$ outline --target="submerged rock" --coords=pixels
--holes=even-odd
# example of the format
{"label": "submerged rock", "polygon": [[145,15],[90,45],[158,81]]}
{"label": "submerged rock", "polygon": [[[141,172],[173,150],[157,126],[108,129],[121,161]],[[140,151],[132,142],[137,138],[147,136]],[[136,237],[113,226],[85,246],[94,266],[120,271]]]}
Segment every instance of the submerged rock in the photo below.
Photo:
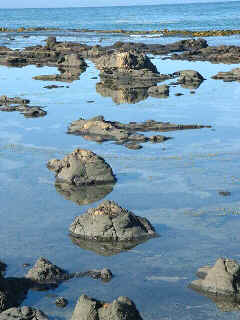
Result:
{"label": "submerged rock", "polygon": [[122,208],[116,203],[112,201],[103,201],[96,209],[88,209],[88,211],[80,216],[76,217],[69,230],[72,235],[78,237],[85,239],[90,239],[104,241],[115,241],[134,240],[156,236],[155,230],[147,219],[134,215],[134,213]]}
{"label": "submerged rock", "polygon": [[225,258],[219,258],[216,262],[214,266],[210,267],[210,266],[203,267],[198,270],[197,274],[201,279],[193,281],[190,285],[190,287],[203,292],[216,295],[221,295],[232,296],[240,294],[240,266],[237,261],[231,259]]}
{"label": "submerged rock", "polygon": [[49,318],[41,311],[37,309],[31,307],[23,306],[24,307],[12,308],[11,308],[1,313],[0,314],[0,320],[48,320]]}
{"label": "submerged rock", "polygon": [[71,320],[81,320],[79,319],[89,320],[143,320],[135,305],[129,298],[125,297],[119,297],[111,303],[108,303],[101,301],[96,300],[85,295],[81,295],[75,307]]}
{"label": "submerged rock", "polygon": [[63,182],[74,185],[78,186],[83,185],[104,184],[115,183],[116,179],[114,175],[110,166],[100,157],[94,153],[88,150],[80,149],[76,149],[70,154],[66,156],[61,160],[55,159],[48,161],[47,166],[50,170],[53,170],[56,174],[56,182]]}

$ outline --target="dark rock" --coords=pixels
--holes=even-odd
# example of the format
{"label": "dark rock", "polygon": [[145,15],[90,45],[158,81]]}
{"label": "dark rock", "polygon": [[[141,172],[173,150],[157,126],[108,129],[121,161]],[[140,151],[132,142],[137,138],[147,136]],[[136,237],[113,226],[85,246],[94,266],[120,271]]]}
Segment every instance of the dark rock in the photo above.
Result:
{"label": "dark rock", "polygon": [[46,43],[46,47],[49,49],[53,49],[57,43],[56,38],[57,37],[51,36],[47,38]]}
{"label": "dark rock", "polygon": [[7,266],[4,262],[0,261],[0,276],[2,272],[6,272],[5,271],[7,267]]}
{"label": "dark rock", "polygon": [[182,93],[176,93],[175,96],[181,96],[185,94]]}
{"label": "dark rock", "polygon": [[0,96],[0,104],[4,105],[13,104],[18,104],[25,105],[31,102],[29,101],[31,100],[25,99],[21,99],[23,98],[17,97],[12,98],[2,95],[4,96]]}
{"label": "dark rock", "polygon": [[129,298],[125,297],[120,297],[115,300],[111,303],[107,303],[90,298],[86,295],[82,295],[79,299],[73,313],[71,320],[80,320],[78,319],[87,320],[143,320],[135,305]]}
{"label": "dark rock", "polygon": [[44,86],[44,88],[49,89],[62,88],[65,86],[51,85],[47,85],[49,86]]}
{"label": "dark rock", "polygon": [[233,296],[240,293],[240,266],[237,261],[231,259],[225,258],[219,258],[216,262],[214,266],[210,267],[210,266],[203,267],[198,269],[197,276],[201,278],[201,279],[193,281],[189,286],[200,291],[205,292],[210,294],[219,295]]}
{"label": "dark rock", "polygon": [[42,109],[40,108],[42,107],[23,105],[18,106],[12,105],[6,105],[2,107],[0,107],[0,111],[10,112],[17,111],[18,111],[26,117],[31,118],[42,117],[46,115],[48,113]]}
{"label": "dark rock", "polygon": [[47,166],[49,169],[55,171],[56,175],[56,182],[63,182],[74,185],[78,186],[83,185],[100,184],[104,184],[115,183],[116,180],[114,176],[111,168],[104,160],[104,159],[98,156],[94,153],[88,150],[81,149],[77,149],[70,154],[66,156],[61,160],[54,159],[47,162]]}
{"label": "dark rock", "polygon": [[169,96],[169,86],[167,85],[161,85],[159,86],[154,86],[149,88],[148,90],[148,94],[151,96],[159,98],[164,98]]}
{"label": "dark rock", "polygon": [[103,201],[98,207],[94,209],[90,209],[85,213],[78,217],[76,217],[69,230],[72,235],[78,237],[86,239],[92,239],[106,241],[114,241],[135,240],[143,238],[147,238],[156,236],[155,230],[147,219],[136,216],[131,212],[118,206],[115,202],[111,201]]}
{"label": "dark rock", "polygon": [[129,149],[136,150],[138,150],[142,148],[142,146],[138,144],[134,143],[128,143],[124,144],[125,147]]}
{"label": "dark rock", "polygon": [[230,196],[231,194],[231,192],[227,191],[219,191],[219,195],[224,196]]}
{"label": "dark rock", "polygon": [[37,309],[31,307],[23,306],[24,307],[12,308],[11,308],[1,313],[0,314],[0,320],[48,320],[48,317],[41,311]]}
{"label": "dark rock", "polygon": [[68,304],[68,300],[63,297],[58,297],[55,302],[56,306],[63,308],[65,308]]}

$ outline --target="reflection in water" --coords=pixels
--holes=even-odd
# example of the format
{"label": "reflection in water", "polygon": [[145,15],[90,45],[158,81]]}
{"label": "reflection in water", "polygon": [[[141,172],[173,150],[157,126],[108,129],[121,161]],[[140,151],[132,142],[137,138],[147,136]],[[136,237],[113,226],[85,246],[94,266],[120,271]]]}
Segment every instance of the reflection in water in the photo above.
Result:
{"label": "reflection in water", "polygon": [[233,296],[217,295],[206,293],[205,293],[190,286],[189,285],[190,288],[201,295],[203,295],[210,299],[215,303],[217,307],[220,311],[225,312],[240,311],[240,297],[239,295]]}
{"label": "reflection in water", "polygon": [[112,100],[117,104],[124,104],[122,103],[134,104],[139,102],[148,98],[148,91],[147,93],[148,88],[146,87],[135,87],[133,83],[129,84],[125,84],[110,82],[100,82],[96,84],[96,91],[104,97],[112,97]]}
{"label": "reflection in water", "polygon": [[197,89],[199,88],[203,81],[199,82],[187,82],[180,84],[182,88],[191,89],[189,90]]}
{"label": "reflection in water", "polygon": [[143,243],[153,237],[146,237],[138,240],[128,241],[112,241],[114,242],[109,241],[105,241],[85,240],[87,239],[73,237],[72,235],[68,235],[74,244],[85,250],[87,250],[94,251],[96,254],[104,256],[109,256],[116,255],[122,252],[127,251],[132,249],[138,245]]}
{"label": "reflection in water", "polygon": [[95,185],[88,185],[78,186],[67,184],[69,183],[56,183],[55,186],[56,190],[67,200],[70,200],[79,205],[85,205],[101,200],[111,192],[113,191],[114,183]]}

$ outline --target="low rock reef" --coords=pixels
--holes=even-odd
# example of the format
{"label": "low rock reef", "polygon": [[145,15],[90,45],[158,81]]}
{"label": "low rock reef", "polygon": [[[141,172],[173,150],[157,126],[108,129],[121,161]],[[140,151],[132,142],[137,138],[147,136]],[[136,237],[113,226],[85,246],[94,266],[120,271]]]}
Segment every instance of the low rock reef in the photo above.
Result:
{"label": "low rock reef", "polygon": [[80,118],[79,120],[72,122],[68,129],[69,134],[81,135],[84,139],[92,140],[98,142],[110,141],[114,141],[118,144],[121,144],[128,148],[137,149],[141,148],[138,143],[150,142],[157,143],[165,141],[170,138],[160,135],[156,135],[148,137],[142,134],[137,134],[138,131],[142,132],[153,131],[161,132],[181,130],[192,129],[210,128],[212,126],[196,125],[182,125],[172,124],[168,122],[159,122],[152,120],[148,120],[142,123],[132,122],[125,124],[115,121],[106,121],[103,116],[98,116],[87,120]]}
{"label": "low rock reef", "polygon": [[65,156],[62,160],[54,159],[48,161],[47,166],[48,168],[56,173],[56,183],[67,183],[71,185],[77,186],[86,185],[91,185],[115,183],[116,179],[113,173],[111,168],[104,160],[104,159],[98,156],[94,153],[88,150],[80,149],[76,149],[70,154]]}
{"label": "low rock reef", "polygon": [[135,305],[129,298],[125,297],[119,297],[111,303],[96,300],[85,295],[81,295],[77,303],[71,319],[72,320],[110,320],[108,319],[115,320],[143,320]]}
{"label": "low rock reef", "polygon": [[112,201],[104,201],[96,208],[90,209],[85,213],[75,218],[69,229],[71,235],[88,240],[105,241],[128,241],[141,239],[154,237],[157,235],[154,228],[147,219],[134,215],[134,213],[122,208],[116,203]]}
{"label": "low rock reef", "polygon": [[212,77],[212,79],[220,80],[224,80],[222,81],[227,82],[240,81],[240,68],[235,68],[227,72],[220,72]]}
{"label": "low rock reef", "polygon": [[43,107],[35,106],[29,106],[30,100],[19,98],[21,97],[16,97],[12,98],[5,96],[1,96],[0,99],[0,111],[11,112],[15,111],[19,111],[22,114],[27,118],[31,118],[42,117],[46,115],[47,113],[46,111],[41,108]]}

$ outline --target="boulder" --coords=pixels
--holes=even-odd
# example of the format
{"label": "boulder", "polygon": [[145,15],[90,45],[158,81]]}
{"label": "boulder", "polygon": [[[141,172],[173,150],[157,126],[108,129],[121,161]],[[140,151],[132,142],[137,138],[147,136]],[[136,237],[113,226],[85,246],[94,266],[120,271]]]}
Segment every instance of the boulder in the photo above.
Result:
{"label": "boulder", "polygon": [[91,298],[85,295],[81,295],[75,307],[71,320],[131,320],[143,320],[135,305],[129,298],[125,297],[119,297],[111,303],[102,302]]}
{"label": "boulder", "polygon": [[194,70],[184,70],[182,71],[177,72],[174,74],[179,74],[178,83],[183,83],[181,84],[190,83],[201,83],[204,79],[202,75],[198,72]]}
{"label": "boulder", "polygon": [[60,282],[67,279],[68,277],[68,272],[56,266],[46,259],[42,257],[40,257],[35,264],[27,273],[25,276],[25,278],[29,279],[35,282],[44,283],[51,283]]}
{"label": "boulder", "polygon": [[25,306],[21,307],[16,307],[8,309],[0,314],[0,320],[48,320],[48,317],[41,311],[37,309],[30,307]]}
{"label": "boulder", "polygon": [[56,174],[56,182],[63,182],[71,184],[78,186],[83,185],[104,184],[115,183],[116,179],[114,175],[110,166],[100,157],[94,153],[88,150],[80,149],[76,149],[70,154],[66,156],[61,160],[55,159],[48,161],[47,166],[50,170],[53,170]]}
{"label": "boulder", "polygon": [[129,241],[157,236],[155,230],[148,220],[145,218],[140,217],[131,212],[126,209],[121,208],[118,204],[112,201],[104,201],[96,208],[88,209],[87,212],[75,218],[69,229],[70,232],[73,236],[88,239],[104,241]]}
{"label": "boulder", "polygon": [[197,274],[201,279],[193,281],[189,286],[202,292],[217,295],[221,295],[232,296],[240,293],[240,266],[238,262],[234,260],[226,258],[219,258],[216,262],[214,266],[210,267],[210,266],[203,267],[198,270]]}
{"label": "boulder", "polygon": [[160,85],[158,86],[153,86],[148,89],[148,93],[150,96],[162,98],[163,97],[168,97],[169,95],[169,86],[167,85]]}

